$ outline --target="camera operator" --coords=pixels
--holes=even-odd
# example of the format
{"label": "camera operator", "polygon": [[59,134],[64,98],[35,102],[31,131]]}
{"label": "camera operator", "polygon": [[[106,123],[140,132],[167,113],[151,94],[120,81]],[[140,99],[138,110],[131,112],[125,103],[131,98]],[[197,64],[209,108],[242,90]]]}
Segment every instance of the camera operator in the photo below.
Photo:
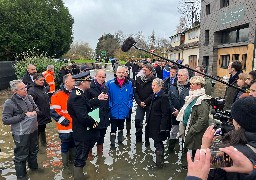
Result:
{"label": "camera operator", "polygon": [[[228,73],[230,74],[229,83],[229,84],[237,86],[237,82],[239,74],[242,72],[242,66],[241,62],[237,60],[230,63],[228,67]],[[232,87],[227,87],[226,90],[224,100],[225,98],[225,103],[224,110],[228,110],[232,108],[231,107],[235,100],[237,93],[238,90]]]}
{"label": "camera operator", "polygon": [[[226,134],[222,139],[219,146],[221,147],[234,146],[237,150],[241,152],[249,159],[256,160],[256,148],[255,150],[256,144],[256,123],[255,119],[256,109],[256,97],[249,97],[241,98],[235,102],[232,106],[231,113],[233,120],[234,129]],[[211,125],[206,131],[202,139],[202,143],[201,148],[204,149],[209,148],[213,143],[215,131]],[[216,176],[220,177],[217,179],[244,179],[246,175],[237,173],[227,173],[219,169],[215,169],[216,171],[214,174],[215,177],[209,179],[216,179]]]}

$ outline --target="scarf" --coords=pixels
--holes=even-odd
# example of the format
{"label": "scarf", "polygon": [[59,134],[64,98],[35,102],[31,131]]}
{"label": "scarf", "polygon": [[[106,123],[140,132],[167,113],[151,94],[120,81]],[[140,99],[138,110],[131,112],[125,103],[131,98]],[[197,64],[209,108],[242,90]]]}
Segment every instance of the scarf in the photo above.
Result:
{"label": "scarf", "polygon": [[117,81],[121,88],[124,83],[125,79],[124,77],[124,79],[120,79],[117,77],[116,76]]}
{"label": "scarf", "polygon": [[240,72],[237,72],[234,76],[230,75],[229,82],[229,84],[232,84],[236,82],[237,80],[238,78],[239,80],[239,76]]}
{"label": "scarf", "polygon": [[189,81],[189,80],[188,78],[186,82],[182,84],[179,82],[177,82],[177,87],[180,95],[181,91],[182,92],[186,85],[188,85]]}
{"label": "scarf", "polygon": [[[200,89],[192,91],[189,91],[189,96],[186,96],[185,101],[185,103],[181,109],[176,119],[178,121],[182,122],[180,125],[179,131],[180,131],[178,136],[186,135],[188,130],[188,128],[190,124],[191,113],[192,111],[193,106],[198,105],[200,105],[202,101],[203,100],[207,99],[211,99],[211,97],[205,94],[205,89],[203,88]],[[190,108],[191,110],[189,113],[190,114],[187,113]],[[188,115],[185,116],[185,120],[184,117],[185,113],[188,114]],[[187,109],[187,112],[184,111]],[[183,121],[184,121],[186,122],[183,123]],[[191,104],[192,103],[194,104]]]}

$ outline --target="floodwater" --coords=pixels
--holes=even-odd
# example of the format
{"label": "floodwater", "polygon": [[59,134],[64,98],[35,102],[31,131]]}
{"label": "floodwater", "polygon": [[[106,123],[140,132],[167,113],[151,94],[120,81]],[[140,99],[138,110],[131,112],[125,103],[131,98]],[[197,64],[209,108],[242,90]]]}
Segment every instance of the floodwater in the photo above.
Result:
{"label": "floodwater", "polygon": [[[110,127],[108,130],[105,139],[103,154],[101,155],[97,155],[96,147],[93,148],[93,155],[94,159],[91,161],[86,160],[86,164],[84,171],[88,176],[88,180],[99,180],[126,179],[145,180],[149,179],[168,180],[180,180],[185,179],[187,171],[181,168],[180,157],[181,154],[177,145],[176,151],[170,154],[167,151],[168,146],[167,141],[164,142],[165,148],[165,160],[163,168],[157,168],[155,165],[155,150],[152,139],[150,139],[150,146],[146,148],[144,142],[136,144],[134,118],[136,106],[134,106],[132,116],[132,124],[131,135],[126,135],[126,131],[124,131],[125,139],[123,144],[117,144],[115,149],[110,148]],[[42,171],[36,173],[28,170],[28,176],[30,180],[61,179],[73,179],[72,174],[63,172],[62,168],[60,148],[60,142],[54,121],[53,123],[48,124],[46,129],[47,139],[47,143],[46,153],[38,152],[38,160],[39,166]],[[0,155],[0,179],[8,179],[6,180],[16,179],[13,158],[13,152],[14,144],[10,130],[10,126],[4,126],[0,120],[0,145],[2,152]],[[2,93],[0,97],[0,115],[2,118],[2,105],[5,99],[9,97],[10,93]],[[113,78],[113,73],[109,72],[107,74],[107,79]],[[92,76],[94,73],[92,70]]]}

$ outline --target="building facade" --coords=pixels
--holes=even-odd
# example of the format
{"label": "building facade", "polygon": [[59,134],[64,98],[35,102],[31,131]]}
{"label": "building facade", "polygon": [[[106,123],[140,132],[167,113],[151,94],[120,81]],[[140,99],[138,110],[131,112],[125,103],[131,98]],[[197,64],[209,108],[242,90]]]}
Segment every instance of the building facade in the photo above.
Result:
{"label": "building facade", "polygon": [[184,31],[184,32],[176,34],[170,37],[171,41],[171,46],[168,50],[169,58],[170,59],[175,61],[180,60],[184,61],[182,63],[183,65],[187,64],[190,66],[188,67],[194,68],[198,65],[199,55],[199,42],[200,30],[200,26],[198,25],[196,26],[191,28]]}
{"label": "building facade", "polygon": [[256,11],[255,0],[202,0],[201,3],[200,43],[199,54],[199,63],[207,67],[208,73],[216,76],[223,76],[228,75],[227,67],[229,63],[235,60],[241,61],[243,65],[243,71],[248,72],[255,68],[255,45],[256,15]]}

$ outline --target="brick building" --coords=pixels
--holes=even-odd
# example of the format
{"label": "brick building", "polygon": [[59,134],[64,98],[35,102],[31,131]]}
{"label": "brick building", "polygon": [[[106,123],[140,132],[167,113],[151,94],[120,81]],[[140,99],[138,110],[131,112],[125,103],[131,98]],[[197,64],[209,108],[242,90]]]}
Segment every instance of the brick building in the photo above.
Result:
{"label": "brick building", "polygon": [[201,11],[200,34],[199,57],[199,64],[207,65],[208,73],[214,75],[223,76],[228,74],[227,69],[229,62],[235,60],[239,60],[242,62],[244,71],[248,72],[255,68],[255,45],[256,15],[256,11],[255,0],[201,0]]}

